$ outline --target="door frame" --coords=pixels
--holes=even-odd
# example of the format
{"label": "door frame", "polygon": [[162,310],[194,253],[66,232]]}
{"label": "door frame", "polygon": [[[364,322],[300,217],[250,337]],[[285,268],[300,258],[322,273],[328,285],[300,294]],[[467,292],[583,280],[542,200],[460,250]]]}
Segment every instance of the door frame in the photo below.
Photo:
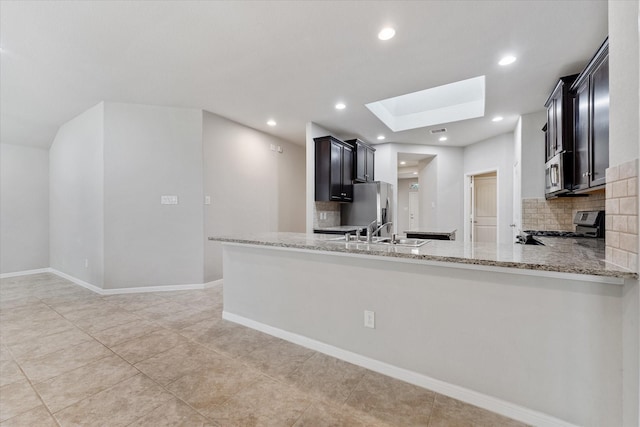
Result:
{"label": "door frame", "polygon": [[496,244],[500,244],[500,231],[502,220],[500,213],[500,176],[498,168],[492,168],[490,169],[483,169],[465,173],[464,178],[464,225],[463,242],[471,242],[471,237],[472,229],[470,220],[471,212],[471,178],[477,175],[481,175],[489,173],[496,173]]}

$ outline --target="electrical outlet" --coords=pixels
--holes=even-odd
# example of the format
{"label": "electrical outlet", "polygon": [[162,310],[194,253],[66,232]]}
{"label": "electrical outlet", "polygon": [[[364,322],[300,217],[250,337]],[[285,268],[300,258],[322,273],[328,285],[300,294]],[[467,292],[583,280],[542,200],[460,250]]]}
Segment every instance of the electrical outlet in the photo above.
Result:
{"label": "electrical outlet", "polygon": [[365,327],[374,329],[375,327],[375,312],[366,310],[364,312],[364,325]]}
{"label": "electrical outlet", "polygon": [[272,151],[276,151],[276,145],[274,144],[270,144],[270,150]]}
{"label": "electrical outlet", "polygon": [[209,196],[205,196],[205,200],[204,201],[205,205],[210,205],[211,203],[211,197]]}

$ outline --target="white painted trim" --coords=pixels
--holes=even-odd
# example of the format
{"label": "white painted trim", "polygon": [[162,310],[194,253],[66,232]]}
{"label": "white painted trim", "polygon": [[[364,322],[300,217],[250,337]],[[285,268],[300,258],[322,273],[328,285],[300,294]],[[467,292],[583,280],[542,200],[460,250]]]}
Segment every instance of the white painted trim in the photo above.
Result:
{"label": "white painted trim", "polygon": [[223,279],[219,279],[217,280],[211,281],[204,284],[203,286],[205,289],[214,287],[218,286],[222,286],[223,282]]}
{"label": "white painted trim", "polygon": [[40,268],[42,269],[38,269],[19,271],[18,272],[6,273],[0,274],[0,279],[2,279],[27,275],[46,273],[51,272],[51,268]]}
{"label": "white painted trim", "polygon": [[137,293],[160,292],[176,291],[193,290],[200,290],[204,289],[205,285],[203,284],[180,284],[176,285],[153,286],[143,287],[122,288],[106,289],[101,290],[102,295],[109,295],[124,294]]}
{"label": "white painted trim", "polygon": [[68,280],[75,284],[90,290],[98,294],[103,295],[103,289],[70,275],[67,274],[53,268],[49,268],[50,272],[58,276]]}
{"label": "white painted trim", "polygon": [[525,423],[541,427],[575,427],[575,425],[543,413],[514,404],[494,397],[401,368],[333,346],[319,341],[258,322],[223,310],[223,319],[251,328],[302,346],[365,368],[436,392],[488,410]]}
{"label": "white painted trim", "polygon": [[45,271],[55,274],[72,282],[78,285],[88,289],[100,295],[111,295],[137,293],[160,292],[174,291],[195,290],[200,290],[217,285],[218,283],[222,283],[222,280],[213,281],[203,284],[189,284],[167,285],[157,286],[139,287],[125,288],[103,289],[89,283],[81,280],[75,277],[59,271],[55,269],[50,268]]}
{"label": "white painted trim", "polygon": [[458,263],[450,261],[439,261],[389,256],[383,254],[377,255],[369,254],[318,250],[289,247],[273,246],[261,244],[255,244],[231,242],[222,242],[224,245],[273,250],[300,252],[340,257],[350,257],[375,260],[379,262],[383,261],[416,264],[457,269],[493,272],[528,276],[541,277],[557,278],[565,280],[573,280],[583,282],[591,282],[624,286],[625,282],[624,278],[608,276],[601,276],[584,274],[528,269],[523,268],[495,266],[467,263]]}

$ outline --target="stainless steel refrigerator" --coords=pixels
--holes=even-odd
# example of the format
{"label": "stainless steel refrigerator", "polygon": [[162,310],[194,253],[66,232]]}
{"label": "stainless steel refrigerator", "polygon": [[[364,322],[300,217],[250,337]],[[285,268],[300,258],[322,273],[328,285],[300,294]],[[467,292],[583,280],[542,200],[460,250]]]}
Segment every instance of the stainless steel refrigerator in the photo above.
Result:
{"label": "stainless steel refrigerator", "polygon": [[[392,208],[393,200],[393,186],[389,183],[377,181],[366,183],[355,183],[353,193],[353,203],[341,203],[341,225],[360,226],[365,227],[376,219],[377,223],[376,228],[388,222],[393,222],[394,217]],[[394,226],[388,226],[379,231],[381,236],[389,236],[392,232]]]}

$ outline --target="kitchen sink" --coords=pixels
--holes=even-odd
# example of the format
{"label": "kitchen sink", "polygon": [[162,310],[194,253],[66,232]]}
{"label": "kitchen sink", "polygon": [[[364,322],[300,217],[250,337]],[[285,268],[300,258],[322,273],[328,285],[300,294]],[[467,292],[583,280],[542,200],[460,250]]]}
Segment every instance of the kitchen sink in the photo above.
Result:
{"label": "kitchen sink", "polygon": [[393,241],[389,238],[385,238],[373,243],[398,246],[415,247],[419,247],[429,242],[424,239],[406,238],[400,238]]}

